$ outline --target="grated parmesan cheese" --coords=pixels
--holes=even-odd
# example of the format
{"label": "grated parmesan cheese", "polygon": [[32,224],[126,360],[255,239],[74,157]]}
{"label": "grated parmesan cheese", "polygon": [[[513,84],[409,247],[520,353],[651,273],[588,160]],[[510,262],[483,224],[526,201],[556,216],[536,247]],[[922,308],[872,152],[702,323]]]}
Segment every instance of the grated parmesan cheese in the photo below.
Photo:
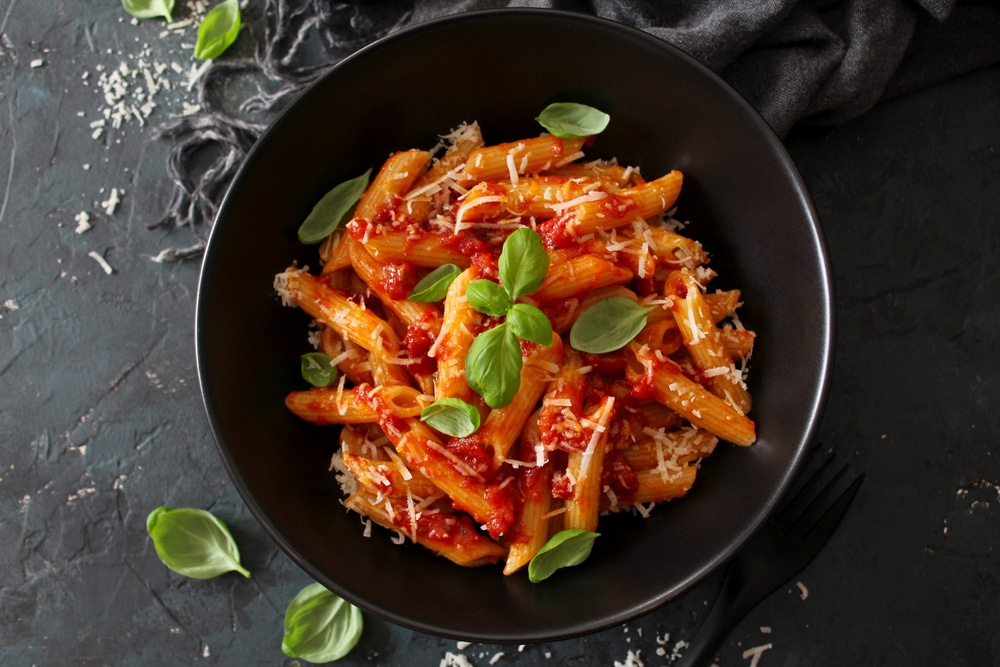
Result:
{"label": "grated parmesan cheese", "polygon": [[116,188],[112,188],[108,199],[101,203],[101,206],[108,215],[111,216],[116,212],[117,208],[121,201],[120,196],[125,191],[120,191]]}
{"label": "grated parmesan cheese", "polygon": [[517,185],[518,181],[518,172],[514,162],[513,150],[506,155],[506,164],[508,169],[510,181],[512,185]]}
{"label": "grated parmesan cheese", "polygon": [[74,231],[77,235],[82,234],[92,229],[92,225],[90,223],[90,218],[88,212],[82,211],[76,215],[74,219],[77,225]]}
{"label": "grated parmesan cheese", "polygon": [[602,200],[608,197],[608,193],[600,190],[594,190],[585,194],[564,202],[553,203],[550,207],[554,212],[559,213],[583,203]]}
{"label": "grated parmesan cheese", "polygon": [[743,659],[752,659],[748,667],[757,667],[763,653],[774,647],[769,643],[767,644],[747,649],[742,654]]}
{"label": "grated parmesan cheese", "polygon": [[104,257],[95,251],[89,251],[88,256],[95,260],[101,267],[107,275],[111,275],[114,270]]}

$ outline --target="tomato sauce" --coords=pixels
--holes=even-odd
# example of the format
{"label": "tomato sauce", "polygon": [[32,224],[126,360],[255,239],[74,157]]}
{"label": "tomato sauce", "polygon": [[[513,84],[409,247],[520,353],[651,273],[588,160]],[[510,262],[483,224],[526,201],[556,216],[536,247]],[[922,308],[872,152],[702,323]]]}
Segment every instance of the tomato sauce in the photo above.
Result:
{"label": "tomato sauce", "polygon": [[471,258],[483,253],[491,254],[493,251],[493,245],[472,233],[464,230],[452,235],[442,237],[441,244],[446,248]]}
{"label": "tomato sauce", "polygon": [[389,263],[382,266],[381,274],[378,285],[391,299],[399,301],[407,299],[417,282],[417,272],[414,266],[408,263]]}
{"label": "tomato sauce", "polygon": [[402,345],[407,352],[407,356],[411,361],[407,368],[411,373],[427,375],[434,373],[437,369],[437,360],[428,356],[428,352],[433,345],[436,339],[434,332],[428,327],[426,321],[422,320],[407,325],[401,341]]}
{"label": "tomato sauce", "polygon": [[560,215],[546,221],[540,225],[537,230],[541,237],[545,248],[550,249],[564,249],[573,247],[577,242],[575,237],[569,233],[567,226],[573,218],[567,215]]}
{"label": "tomato sauce", "polygon": [[608,487],[617,499],[618,505],[624,507],[633,505],[639,486],[638,478],[622,453],[617,450],[611,450],[606,454],[601,472],[601,480],[602,488]]}
{"label": "tomato sauce", "polygon": [[466,463],[476,472],[485,478],[493,477],[492,468],[493,458],[492,449],[486,446],[481,435],[477,433],[466,437],[449,439],[445,444],[446,449]]}

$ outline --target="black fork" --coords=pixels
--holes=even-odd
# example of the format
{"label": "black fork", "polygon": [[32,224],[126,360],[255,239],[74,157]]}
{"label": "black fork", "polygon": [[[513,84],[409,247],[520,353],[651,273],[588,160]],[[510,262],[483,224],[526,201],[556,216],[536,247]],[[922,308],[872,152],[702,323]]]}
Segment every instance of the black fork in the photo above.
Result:
{"label": "black fork", "polygon": [[834,496],[848,470],[848,465],[843,465],[826,484],[822,484],[833,459],[831,454],[822,464],[790,497],[746,544],[739,550],[730,563],[719,594],[710,612],[678,662],[672,663],[674,667],[698,667],[709,664],[717,649],[733,629],[758,603],[801,571],[822,549],[848,510],[865,476],[860,475],[838,495]]}

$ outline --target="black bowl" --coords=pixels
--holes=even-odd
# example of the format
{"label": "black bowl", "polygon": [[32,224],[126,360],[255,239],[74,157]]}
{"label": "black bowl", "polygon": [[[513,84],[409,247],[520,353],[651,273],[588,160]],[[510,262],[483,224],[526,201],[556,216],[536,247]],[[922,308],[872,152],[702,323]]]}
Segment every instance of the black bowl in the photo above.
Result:
{"label": "black bowl", "polygon": [[[224,463],[242,497],[273,539],[315,579],[361,608],[412,629],[467,640],[526,643],[585,634],[633,619],[674,598],[727,560],[766,518],[793,477],[819,420],[831,365],[833,326],[831,277],[819,222],[798,174],[780,142],[746,102],[702,65],[657,38],[615,23],[582,15],[542,10],[509,10],[458,15],[418,25],[375,43],[340,63],[289,107],[258,142],[225,198],[205,255],[197,308],[196,340],[199,374],[207,411]],[[539,134],[534,116],[552,101],[577,101],[609,112],[613,122],[589,153],[639,166],[654,177],[676,167],[686,174],[677,217],[692,221],[687,233],[704,242],[725,285],[743,289],[742,321],[759,334],[749,376],[759,441],[748,449],[722,444],[704,466],[690,495],[656,508],[648,519],[624,515],[604,519],[590,560],[534,585],[521,573],[505,578],[497,567],[463,569],[414,545],[395,546],[383,530],[365,539],[359,517],[344,510],[328,463],[337,443],[335,427],[314,427],[289,414],[282,401],[288,391],[301,387],[297,358],[305,349],[306,316],[281,306],[272,289],[272,277],[294,261],[316,266],[316,248],[298,243],[296,229],[318,199],[334,185],[382,162],[393,150],[433,147],[438,137],[465,121],[478,120],[489,144]]]}

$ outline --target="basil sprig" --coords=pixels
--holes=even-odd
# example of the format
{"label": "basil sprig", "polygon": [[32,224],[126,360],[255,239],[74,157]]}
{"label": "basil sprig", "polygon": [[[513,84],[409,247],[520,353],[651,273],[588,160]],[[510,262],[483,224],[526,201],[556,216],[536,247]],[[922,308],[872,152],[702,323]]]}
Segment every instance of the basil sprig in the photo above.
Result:
{"label": "basil sprig", "polygon": [[325,663],[337,660],[348,654],[359,642],[363,628],[363,617],[359,609],[332,593],[319,583],[313,583],[302,589],[290,602],[285,612],[282,650],[286,656],[314,663]]}
{"label": "basil sprig", "polygon": [[164,17],[168,22],[172,22],[172,12],[175,4],[174,0],[122,0],[123,8],[132,16],[138,18],[147,18]]}
{"label": "basil sprig", "polygon": [[561,531],[552,536],[548,541],[529,562],[528,568],[529,580],[534,584],[550,577],[557,569],[578,565],[586,560],[589,556],[598,533],[581,529],[570,529]]}
{"label": "basil sprig", "polygon": [[239,551],[226,525],[209,512],[195,508],[173,508],[162,506],[153,510],[147,517],[147,530],[153,541],[156,552],[162,562],[170,569],[182,575],[197,579],[213,578],[227,572],[236,571],[248,578],[251,574],[241,565]]}
{"label": "basil sprig", "polygon": [[214,7],[205,15],[198,28],[197,39],[194,49],[194,57],[201,60],[213,59],[222,54],[237,38],[241,24],[241,17],[239,5],[239,0],[225,0]]}
{"label": "basil sprig", "polygon": [[314,244],[321,242],[335,230],[358,202],[368,185],[371,172],[371,168],[362,175],[339,184],[329,191],[313,208],[298,230],[298,237],[301,243]]}
{"label": "basil sprig", "polygon": [[420,420],[426,423],[441,432],[454,437],[465,437],[477,431],[480,425],[481,417],[478,409],[474,406],[459,398],[453,397],[447,397],[438,400],[425,408],[420,415]]}
{"label": "basil sprig", "polygon": [[535,120],[554,136],[565,139],[570,139],[596,135],[604,131],[610,122],[610,116],[602,111],[586,105],[575,103],[553,103],[546,107]]}
{"label": "basil sprig", "polygon": [[505,242],[498,261],[500,285],[486,279],[472,281],[465,292],[470,305],[479,312],[495,317],[506,316],[506,321],[476,337],[469,349],[465,361],[466,377],[470,387],[484,398],[491,408],[504,407],[512,401],[519,387],[522,364],[519,337],[538,344],[551,345],[553,338],[551,323],[546,315],[535,306],[514,302],[521,296],[531,294],[539,288],[549,268],[550,259],[537,232],[527,228],[521,228],[512,233]]}
{"label": "basil sprig", "polygon": [[337,367],[331,363],[331,358],[326,354],[319,352],[312,352],[301,355],[300,359],[301,365],[301,374],[304,380],[313,386],[322,388],[330,385],[337,377]]}
{"label": "basil sprig", "polygon": [[461,268],[454,264],[445,264],[425,275],[414,287],[407,299],[413,301],[429,303],[440,301],[445,298],[452,282],[461,272]]}
{"label": "basil sprig", "polygon": [[571,328],[570,335],[570,343],[572,347],[583,352],[599,354],[615,351],[623,347],[630,341],[645,327],[648,314],[655,308],[641,306],[628,298],[619,296],[611,296],[596,303],[583,312]]}

